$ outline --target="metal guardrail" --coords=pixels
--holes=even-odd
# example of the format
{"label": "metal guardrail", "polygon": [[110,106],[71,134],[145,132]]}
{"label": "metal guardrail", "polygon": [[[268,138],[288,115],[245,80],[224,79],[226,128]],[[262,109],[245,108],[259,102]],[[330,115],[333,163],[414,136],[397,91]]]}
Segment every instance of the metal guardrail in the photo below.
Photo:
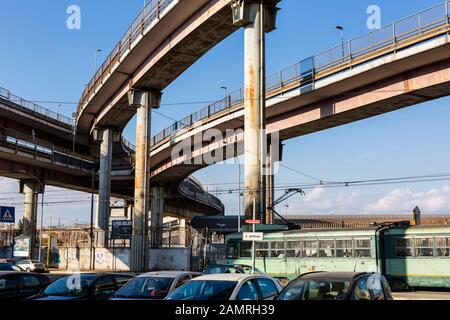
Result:
{"label": "metal guardrail", "polygon": [[115,66],[119,65],[122,60],[128,53],[137,38],[146,34],[146,29],[156,21],[175,0],[150,0],[133,22],[124,35],[111,52],[97,71],[83,92],[80,101],[77,112],[81,112],[83,106],[91,95],[101,86],[105,77],[110,75]]}
{"label": "metal guardrail", "polygon": [[73,127],[75,123],[73,119],[57,113],[46,108],[42,107],[24,99],[13,94],[8,90],[0,87],[0,97],[6,100],[40,114],[68,125]]}
{"label": "metal guardrail", "polygon": [[[392,50],[412,40],[416,37],[441,29],[448,28],[450,24],[450,0],[402,19],[396,21],[379,29],[347,41],[307,59],[285,68],[266,77],[266,95],[268,96],[296,83],[303,87],[310,86],[310,91],[317,79],[327,76],[339,71],[346,66],[354,66],[365,62],[381,51],[392,48]],[[154,136],[152,140],[152,146],[170,137],[178,131],[192,126],[197,122],[204,120],[224,110],[230,109],[238,105],[242,105],[244,101],[244,91],[242,88],[230,93],[228,97],[220,100],[174,123]]]}
{"label": "metal guardrail", "polygon": [[34,157],[41,157],[49,159],[53,163],[69,167],[74,167],[84,171],[92,171],[95,167],[94,159],[87,159],[83,156],[79,154],[57,146],[50,142],[34,137],[22,133],[11,129],[0,127],[0,144],[8,148],[14,149],[16,153],[20,151],[34,155]]}

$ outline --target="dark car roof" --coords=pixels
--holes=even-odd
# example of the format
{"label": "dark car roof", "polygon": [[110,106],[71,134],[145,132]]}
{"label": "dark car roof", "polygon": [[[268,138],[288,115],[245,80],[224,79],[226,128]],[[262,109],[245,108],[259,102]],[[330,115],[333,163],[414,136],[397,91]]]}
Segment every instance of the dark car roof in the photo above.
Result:
{"label": "dark car roof", "polygon": [[372,273],[360,272],[313,272],[311,273],[307,273],[299,276],[298,279],[318,279],[322,278],[333,279],[345,279],[352,280],[366,274],[370,274]]}
{"label": "dark car roof", "polygon": [[0,276],[13,274],[28,275],[33,275],[41,277],[46,277],[47,279],[47,276],[42,274],[30,272],[18,271],[0,271]]}

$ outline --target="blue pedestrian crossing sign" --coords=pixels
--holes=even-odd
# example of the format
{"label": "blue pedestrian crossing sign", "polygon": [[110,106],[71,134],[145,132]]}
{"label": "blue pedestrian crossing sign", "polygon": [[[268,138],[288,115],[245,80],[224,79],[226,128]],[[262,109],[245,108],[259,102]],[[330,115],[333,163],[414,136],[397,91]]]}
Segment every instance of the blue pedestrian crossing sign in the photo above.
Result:
{"label": "blue pedestrian crossing sign", "polygon": [[15,207],[0,207],[0,223],[15,223]]}

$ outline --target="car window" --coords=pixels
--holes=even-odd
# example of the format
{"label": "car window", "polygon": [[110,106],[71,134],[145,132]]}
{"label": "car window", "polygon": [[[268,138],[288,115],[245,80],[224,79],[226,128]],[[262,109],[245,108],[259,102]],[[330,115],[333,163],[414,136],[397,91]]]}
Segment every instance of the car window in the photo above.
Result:
{"label": "car window", "polygon": [[380,275],[374,274],[367,278],[367,286],[372,295],[372,299],[375,300],[385,300],[384,292],[382,286],[380,279]]}
{"label": "car window", "polygon": [[153,299],[163,299],[167,294],[175,278],[157,277],[136,277],[130,281],[119,290],[117,292],[114,297],[123,298]]}
{"label": "car window", "polygon": [[117,288],[120,288],[126,284],[131,278],[127,276],[120,275],[116,275],[115,278],[116,278]]}
{"label": "car window", "polygon": [[167,300],[218,300],[216,301],[224,300],[228,300],[233,292],[238,282],[232,281],[218,281],[213,280],[203,281],[198,280],[196,281],[191,281],[179,288],[174,291],[168,296]]}
{"label": "car window", "polygon": [[352,296],[352,300],[371,300],[370,293],[367,283],[367,277],[362,277],[364,278],[359,279],[356,284],[353,291]]}
{"label": "car window", "polygon": [[28,275],[23,275],[25,276],[20,276],[21,282],[21,287],[27,287],[40,286],[40,281],[36,276]]}
{"label": "car window", "polygon": [[96,282],[94,286],[93,291],[94,296],[106,296],[114,294],[116,290],[115,289],[113,279],[111,276],[106,276],[101,278]]}
{"label": "car window", "polygon": [[241,287],[237,295],[237,300],[258,300],[259,298],[257,290],[255,284],[251,281],[249,280],[244,283]]}
{"label": "car window", "polygon": [[3,297],[7,296],[16,291],[17,285],[17,284],[16,280],[14,276],[7,276],[0,279],[0,297],[4,296]]}
{"label": "car window", "polygon": [[329,279],[325,278],[313,279],[298,279],[288,284],[280,294],[278,299],[281,300],[344,300],[350,286],[350,281],[343,279]]}
{"label": "car window", "polygon": [[256,283],[258,284],[262,297],[260,298],[265,299],[266,299],[277,295],[278,293],[277,287],[273,281],[269,279],[259,278],[261,279],[256,279]]}
{"label": "car window", "polygon": [[189,275],[183,275],[185,276],[181,276],[178,280],[176,284],[175,288],[177,288],[181,286],[190,280],[191,280],[191,276]]}

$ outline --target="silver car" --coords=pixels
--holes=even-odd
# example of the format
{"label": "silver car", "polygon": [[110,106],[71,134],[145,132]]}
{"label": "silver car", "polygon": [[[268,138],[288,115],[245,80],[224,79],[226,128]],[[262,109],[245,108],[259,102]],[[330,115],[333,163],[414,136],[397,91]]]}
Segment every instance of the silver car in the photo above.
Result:
{"label": "silver car", "polygon": [[167,296],[166,300],[213,300],[217,301],[236,300],[272,300],[277,297],[284,287],[275,279],[265,275],[236,273],[234,274],[211,274],[200,276],[194,279],[177,289]]}
{"label": "silver car", "polygon": [[35,260],[30,260],[26,259],[18,262],[17,265],[27,272],[44,272],[46,271],[45,264],[44,264],[39,261]]}
{"label": "silver car", "polygon": [[119,290],[115,294],[110,300],[162,300],[171,292],[197,276],[203,275],[202,273],[185,271],[158,271],[154,272],[150,272],[142,274],[132,279]]}

